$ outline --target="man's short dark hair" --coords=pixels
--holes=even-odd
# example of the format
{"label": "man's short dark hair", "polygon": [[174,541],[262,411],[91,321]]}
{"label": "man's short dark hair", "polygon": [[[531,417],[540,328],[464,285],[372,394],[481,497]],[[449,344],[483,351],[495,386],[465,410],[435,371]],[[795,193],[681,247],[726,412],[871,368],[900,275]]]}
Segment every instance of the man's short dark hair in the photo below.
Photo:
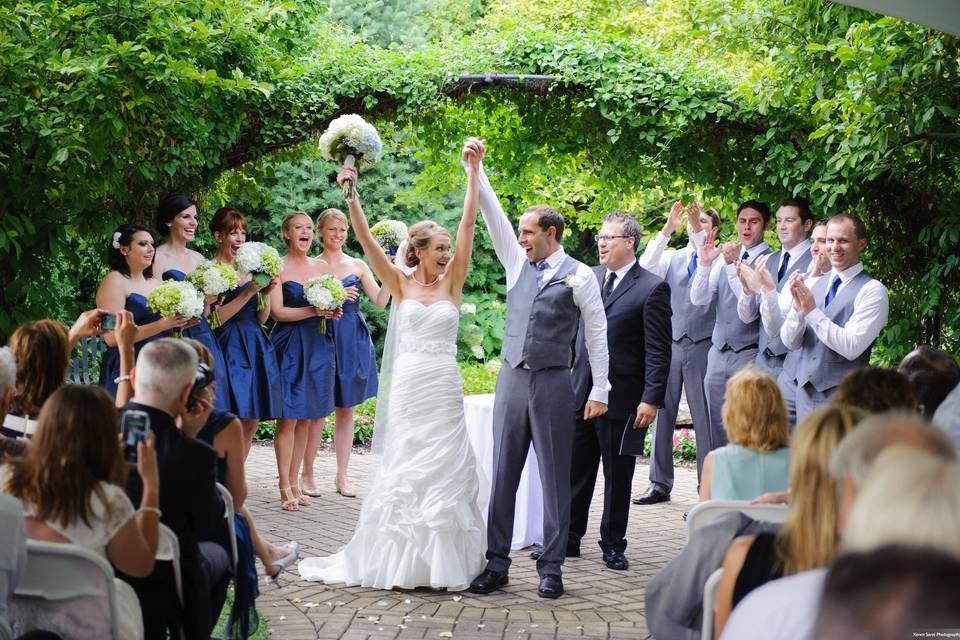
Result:
{"label": "man's short dark hair", "polygon": [[525,210],[523,214],[534,214],[538,216],[538,224],[543,231],[547,231],[552,226],[556,229],[556,234],[555,238],[559,242],[562,236],[564,229],[564,219],[562,215],[552,207],[548,205],[533,205]]}
{"label": "man's short dark hair", "polygon": [[825,580],[817,618],[811,637],[821,640],[890,640],[915,637],[918,631],[956,629],[960,627],[960,560],[950,554],[927,548],[890,545],[865,553],[844,553],[836,559]]}
{"label": "man's short dark hair", "polygon": [[737,210],[737,217],[744,209],[751,208],[761,213],[765,224],[769,224],[772,215],[769,206],[764,202],[756,200],[747,200],[740,204]]}
{"label": "man's short dark hair", "polygon": [[705,210],[706,214],[710,216],[714,228],[719,229],[721,225],[721,221],[720,216],[718,212],[715,208],[709,208]]}
{"label": "man's short dark hair", "polygon": [[867,230],[862,220],[854,214],[848,213],[840,213],[829,218],[828,223],[849,221],[853,226],[856,237],[861,240],[867,240]]}
{"label": "man's short dark hair", "polygon": [[809,201],[804,198],[796,197],[782,200],[779,205],[781,207],[792,207],[798,209],[802,223],[814,220]]}

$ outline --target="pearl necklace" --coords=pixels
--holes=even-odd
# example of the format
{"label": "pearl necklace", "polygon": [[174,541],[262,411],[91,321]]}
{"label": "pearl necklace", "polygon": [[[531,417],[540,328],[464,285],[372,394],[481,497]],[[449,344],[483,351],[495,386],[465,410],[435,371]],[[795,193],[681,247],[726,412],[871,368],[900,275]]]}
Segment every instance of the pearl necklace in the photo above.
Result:
{"label": "pearl necklace", "polygon": [[431,287],[437,284],[441,280],[441,275],[437,275],[434,281],[427,283],[422,282],[416,278],[415,272],[411,273],[411,277],[415,282],[421,286],[426,287]]}

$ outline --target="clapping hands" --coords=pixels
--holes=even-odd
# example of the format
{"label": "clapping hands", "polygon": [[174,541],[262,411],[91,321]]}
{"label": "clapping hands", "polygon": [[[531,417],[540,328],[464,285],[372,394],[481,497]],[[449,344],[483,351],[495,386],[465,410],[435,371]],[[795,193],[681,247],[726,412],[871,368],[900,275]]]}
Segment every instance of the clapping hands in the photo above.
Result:
{"label": "clapping hands", "polygon": [[717,231],[715,227],[706,232],[702,247],[699,248],[700,265],[709,267],[721,254],[721,247],[716,245],[715,242]]}
{"label": "clapping hands", "polygon": [[775,290],[776,286],[772,275],[766,267],[767,260],[770,254],[766,254],[759,258],[753,267],[742,261],[738,262],[737,267],[737,272],[746,293],[750,294],[759,293],[768,293]]}
{"label": "clapping hands", "polygon": [[805,284],[803,275],[799,270],[790,275],[789,284],[790,289],[794,302],[794,308],[798,313],[808,314],[816,308],[816,303],[812,292]]}
{"label": "clapping hands", "polygon": [[687,214],[680,200],[674,201],[674,203],[667,217],[663,230],[664,235],[669,237],[673,233],[682,227],[686,220]]}

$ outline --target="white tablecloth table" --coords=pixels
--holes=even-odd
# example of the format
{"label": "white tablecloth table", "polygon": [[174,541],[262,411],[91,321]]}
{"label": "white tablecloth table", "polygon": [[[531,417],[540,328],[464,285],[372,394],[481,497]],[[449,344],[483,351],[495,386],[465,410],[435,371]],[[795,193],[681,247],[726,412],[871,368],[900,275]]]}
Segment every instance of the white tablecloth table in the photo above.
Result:
{"label": "white tablecloth table", "polygon": [[[537,458],[532,445],[531,445],[521,477],[517,493],[512,544],[511,549],[521,549],[543,541],[543,498]],[[488,515],[488,504],[493,478],[493,414],[494,394],[482,394],[466,396],[464,400],[465,417],[467,432],[477,460],[487,481],[487,487],[481,490],[481,509],[485,520]]]}

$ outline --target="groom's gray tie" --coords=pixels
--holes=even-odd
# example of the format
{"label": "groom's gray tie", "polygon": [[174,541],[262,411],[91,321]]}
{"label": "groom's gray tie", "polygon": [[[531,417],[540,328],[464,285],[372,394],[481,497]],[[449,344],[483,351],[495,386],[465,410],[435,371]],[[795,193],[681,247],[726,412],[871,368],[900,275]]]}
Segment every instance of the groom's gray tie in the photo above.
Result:
{"label": "groom's gray tie", "polygon": [[605,302],[613,291],[616,279],[617,279],[617,272],[611,271],[608,275],[601,292],[601,296],[603,301]]}

